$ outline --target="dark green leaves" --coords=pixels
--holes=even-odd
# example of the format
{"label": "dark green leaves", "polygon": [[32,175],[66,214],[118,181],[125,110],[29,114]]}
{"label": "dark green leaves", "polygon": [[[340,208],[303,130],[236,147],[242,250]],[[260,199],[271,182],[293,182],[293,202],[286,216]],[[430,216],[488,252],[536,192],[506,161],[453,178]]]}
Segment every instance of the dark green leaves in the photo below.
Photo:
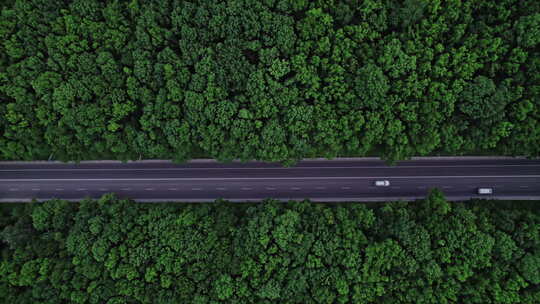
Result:
{"label": "dark green leaves", "polygon": [[304,157],[366,156],[375,154],[391,161],[418,155],[443,154],[503,153],[534,156],[540,153],[539,103],[540,97],[539,25],[540,7],[536,1],[468,1],[297,1],[282,0],[254,1],[109,1],[85,0],[69,1],[16,0],[2,2],[0,25],[0,135],[0,159],[57,159],[62,160],[163,158],[181,161],[196,157],[293,162]]}
{"label": "dark green leaves", "polygon": [[106,195],[96,202],[88,200],[77,204],[57,200],[30,205],[0,207],[1,232],[0,297],[18,303],[57,303],[66,302],[89,303],[168,303],[409,303],[453,303],[460,299],[466,303],[505,302],[534,304],[538,296],[540,239],[539,234],[540,215],[537,208],[525,208],[517,203],[473,201],[463,203],[447,202],[441,191],[433,190],[427,199],[412,203],[386,203],[373,209],[361,204],[325,205],[306,202],[279,203],[270,201],[254,205],[217,203],[211,204],[183,205],[138,204]]}

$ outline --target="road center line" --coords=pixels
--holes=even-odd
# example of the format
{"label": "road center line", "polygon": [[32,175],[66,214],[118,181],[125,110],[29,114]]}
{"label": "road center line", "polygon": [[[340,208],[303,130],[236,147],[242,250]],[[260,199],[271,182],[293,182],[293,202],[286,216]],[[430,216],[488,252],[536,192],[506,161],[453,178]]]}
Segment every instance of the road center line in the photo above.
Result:
{"label": "road center line", "polygon": [[337,177],[333,176],[325,177],[243,177],[221,178],[97,178],[75,179],[0,179],[0,182],[25,182],[48,181],[62,181],[66,182],[73,181],[209,181],[244,180],[332,180],[353,179],[357,180],[370,179],[433,179],[435,178],[442,179],[487,178],[539,178],[540,175],[479,175],[469,176],[465,175],[455,176],[444,176],[438,175],[436,176],[365,176]]}

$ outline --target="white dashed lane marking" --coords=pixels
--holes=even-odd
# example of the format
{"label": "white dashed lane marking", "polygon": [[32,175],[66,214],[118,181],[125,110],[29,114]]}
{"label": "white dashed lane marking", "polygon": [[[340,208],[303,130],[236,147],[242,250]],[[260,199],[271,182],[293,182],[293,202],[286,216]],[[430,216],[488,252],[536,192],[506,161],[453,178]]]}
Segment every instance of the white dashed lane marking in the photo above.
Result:
{"label": "white dashed lane marking", "polygon": [[153,188],[145,188],[146,191],[152,191],[155,189]]}
{"label": "white dashed lane marking", "polygon": [[521,188],[528,188],[528,186],[523,185],[521,186],[519,187]]}
{"label": "white dashed lane marking", "polygon": [[416,188],[420,189],[427,189],[427,187],[425,186],[420,186]]}
{"label": "white dashed lane marking", "polygon": [[441,188],[446,189],[451,189],[454,187],[452,186],[444,186]]}
{"label": "white dashed lane marking", "polygon": [[61,188],[57,188],[54,190],[58,191],[62,191],[65,189]]}
{"label": "white dashed lane marking", "polygon": [[19,189],[15,188],[10,188],[9,191],[19,191]]}
{"label": "white dashed lane marking", "polygon": [[267,187],[264,189],[269,190],[276,190],[276,188],[274,187]]}
{"label": "white dashed lane marking", "polygon": [[99,188],[99,191],[108,191],[108,189],[106,188]]}
{"label": "white dashed lane marking", "polygon": [[247,191],[248,190],[252,190],[252,188],[246,187],[242,187],[241,190],[246,190]]}
{"label": "white dashed lane marking", "polygon": [[38,188],[33,188],[30,190],[35,191],[40,191],[40,189]]}
{"label": "white dashed lane marking", "polygon": [[78,188],[77,191],[85,191],[88,189],[84,188]]}
{"label": "white dashed lane marking", "polygon": [[215,189],[218,190],[223,191],[228,189],[223,187],[219,187]]}
{"label": "white dashed lane marking", "polygon": [[120,190],[125,191],[129,191],[132,189],[130,188],[123,188]]}
{"label": "white dashed lane marking", "polygon": [[168,188],[169,191],[176,191],[179,189],[177,188]]}
{"label": "white dashed lane marking", "polygon": [[292,187],[289,189],[294,190],[301,190],[301,188],[297,187]]}
{"label": "white dashed lane marking", "polygon": [[199,191],[203,189],[201,188],[191,188],[191,190],[195,191]]}

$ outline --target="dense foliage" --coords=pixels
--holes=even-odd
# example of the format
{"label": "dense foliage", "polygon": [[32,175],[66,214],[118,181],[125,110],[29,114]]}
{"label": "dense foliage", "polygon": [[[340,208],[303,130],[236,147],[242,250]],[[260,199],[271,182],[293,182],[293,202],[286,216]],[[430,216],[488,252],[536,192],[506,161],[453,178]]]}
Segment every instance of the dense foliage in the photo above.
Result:
{"label": "dense foliage", "polygon": [[57,201],[14,207],[2,207],[2,260],[0,264],[0,299],[2,303],[108,303],[368,303],[523,303],[540,304],[540,210],[515,203],[501,206],[501,202],[448,203],[439,192],[434,192],[428,199],[414,203],[388,203],[373,209],[361,204],[324,205],[299,202],[284,204],[270,202],[252,205],[218,203],[201,205],[139,204],[106,196],[97,201],[84,201],[79,204]]}
{"label": "dense foliage", "polygon": [[388,159],[401,159],[412,155],[482,153],[540,155],[540,0],[430,0],[226,0],[125,0],[2,0],[0,22],[0,159],[122,159],[159,158],[183,160],[203,155],[224,160],[236,158],[275,161],[291,161],[302,157],[376,154]]}

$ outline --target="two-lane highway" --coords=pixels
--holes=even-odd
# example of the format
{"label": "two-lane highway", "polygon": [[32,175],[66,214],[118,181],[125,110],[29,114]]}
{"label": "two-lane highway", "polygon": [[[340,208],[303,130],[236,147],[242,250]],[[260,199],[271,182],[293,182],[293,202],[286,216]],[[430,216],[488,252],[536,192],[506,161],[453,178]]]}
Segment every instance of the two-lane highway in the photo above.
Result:
{"label": "two-lane highway", "polygon": [[[219,198],[235,201],[259,201],[266,198],[324,201],[371,201],[410,200],[424,197],[430,188],[440,188],[449,199],[460,200],[476,197],[504,199],[540,199],[540,160],[529,160],[518,158],[421,158],[409,161],[400,162],[395,166],[388,166],[379,160],[365,159],[307,160],[287,169],[278,164],[257,162],[224,164],[211,161],[193,161],[186,164],[176,164],[166,161],[149,161],[122,163],[118,162],[85,162],[78,164],[69,164],[54,162],[0,162],[0,201],[9,202],[29,201],[33,199],[44,200],[54,198],[77,200],[87,197],[97,198],[106,193],[113,192],[120,196],[142,201],[172,201],[195,202],[212,201]],[[480,187],[492,187],[495,194],[488,196],[479,196],[476,191]],[[377,187],[373,184],[377,180],[388,180],[391,184],[387,187]]]}

